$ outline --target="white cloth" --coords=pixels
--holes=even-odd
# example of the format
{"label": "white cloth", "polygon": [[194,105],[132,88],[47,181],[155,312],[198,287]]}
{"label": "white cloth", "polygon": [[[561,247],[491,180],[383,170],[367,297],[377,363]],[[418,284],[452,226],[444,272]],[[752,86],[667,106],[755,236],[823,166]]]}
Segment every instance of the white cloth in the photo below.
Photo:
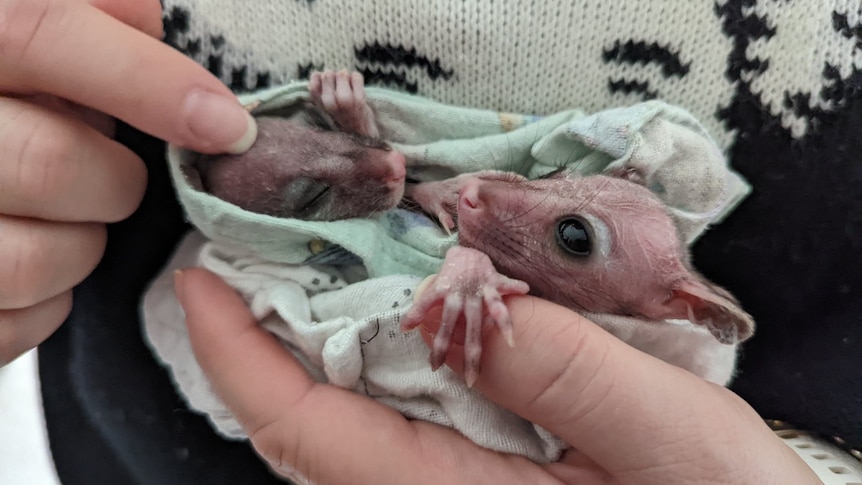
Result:
{"label": "white cloth", "polygon": [[[176,385],[191,407],[207,416],[216,429],[228,438],[244,439],[243,429],[214,393],[193,355],[182,312],[174,294],[172,274],[176,268],[202,266],[214,272],[239,291],[263,326],[279,337],[316,379],[370,396],[407,416],[454,428],[479,445],[502,452],[519,454],[538,462],[555,461],[566,445],[546,431],[497,406],[464,385],[464,380],[445,367],[433,373],[428,363],[429,351],[417,332],[403,333],[399,327],[400,318],[412,303],[412,295],[421,278],[414,276],[390,276],[349,284],[346,278],[334,270],[266,262],[242,250],[218,246],[194,231],[184,239],[171,262],[146,292],[142,309],[146,335],[156,355],[169,368]],[[686,323],[652,323],[616,316],[592,314],[588,316],[621,339],[657,357],[687,369],[720,385],[732,378],[737,347],[719,344],[706,330]]]}
{"label": "white cloth", "polygon": [[[198,233],[191,233],[183,242],[168,267],[153,284],[145,296],[143,310],[146,334],[154,351],[170,370],[178,389],[192,408],[206,415],[220,433],[229,438],[245,438],[242,429],[213,391],[193,356],[181,309],[173,294],[172,275],[175,268],[199,265],[214,271],[245,296],[254,314],[264,326],[282,339],[318,381],[331,383],[372,397],[409,417],[455,428],[479,445],[499,451],[523,455],[532,460],[546,462],[556,460],[566,445],[548,433],[488,401],[477,392],[467,388],[461,378],[445,367],[433,373],[428,362],[429,351],[417,332],[401,332],[398,319],[410,305],[413,291],[422,278],[407,276],[392,276],[347,285],[341,277],[307,267],[269,263],[207,243]],[[316,292],[324,285],[331,291]]]}

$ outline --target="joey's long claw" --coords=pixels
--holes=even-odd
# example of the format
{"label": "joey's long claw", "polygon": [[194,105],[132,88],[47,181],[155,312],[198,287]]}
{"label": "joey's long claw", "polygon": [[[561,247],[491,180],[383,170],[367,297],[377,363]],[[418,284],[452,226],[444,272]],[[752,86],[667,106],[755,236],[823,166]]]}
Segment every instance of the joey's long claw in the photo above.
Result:
{"label": "joey's long claw", "polygon": [[423,280],[414,290],[414,301],[412,306],[409,311],[405,314],[401,322],[401,327],[402,331],[409,331],[414,329],[421,324],[427,312],[437,303],[442,299],[439,292],[433,286],[437,279],[437,275],[431,275]]}
{"label": "joey's long claw", "polygon": [[456,227],[453,219],[446,210],[441,209],[437,212],[437,216],[438,220],[448,235],[452,235],[452,230]]}
{"label": "joey's long claw", "polygon": [[514,347],[513,325],[508,309],[502,299],[501,295],[495,288],[486,286],[484,289],[484,300],[488,313],[488,319],[498,328],[509,347]]}
{"label": "joey's long claw", "polygon": [[405,315],[401,322],[401,327],[402,331],[410,331],[421,325],[425,315],[437,300],[435,299],[423,299],[418,301],[414,301],[413,305]]}
{"label": "joey's long claw", "polygon": [[256,100],[244,105],[243,104],[244,109],[250,113],[253,113],[262,103],[262,101],[258,100]]}
{"label": "joey's long claw", "polygon": [[444,302],[441,323],[434,340],[431,355],[431,365],[433,370],[437,370],[443,363],[451,345],[455,326],[465,303],[455,295],[451,294],[446,296]]}

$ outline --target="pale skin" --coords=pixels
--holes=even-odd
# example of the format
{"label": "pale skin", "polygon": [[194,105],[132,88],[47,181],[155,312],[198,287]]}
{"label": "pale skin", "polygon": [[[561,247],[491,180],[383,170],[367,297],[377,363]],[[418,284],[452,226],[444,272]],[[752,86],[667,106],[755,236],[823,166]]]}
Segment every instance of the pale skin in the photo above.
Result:
{"label": "pale skin", "polygon": [[[541,467],[517,457],[497,455],[480,449],[453,432],[423,422],[408,422],[390,409],[352,393],[314,383],[268,334],[259,330],[240,298],[213,275],[194,269],[178,282],[197,356],[216,387],[247,428],[258,451],[280,471],[292,469],[318,483],[633,483],[817,483],[812,474],[760,421],[755,413],[734,395],[624,346],[570,311],[528,296],[508,299],[517,347],[514,351],[493,331],[486,336],[483,369],[475,387],[492,399],[565,438],[579,449],[557,464]],[[146,184],[145,164],[133,153],[110,139],[116,117],[149,134],[203,153],[244,152],[254,138],[253,124],[227,88],[203,68],[161,43],[160,2],[151,0],[0,0],[0,161],[0,366],[43,341],[59,326],[71,308],[71,289],[96,267],[105,245],[105,224],[125,218],[137,208]],[[460,370],[457,341],[445,363]],[[432,311],[422,329],[427,338],[439,316]]]}
{"label": "pale skin", "polygon": [[202,67],[159,41],[162,34],[161,9],[158,0],[0,0],[0,177],[0,366],[8,363],[52,334],[68,315],[72,304],[71,288],[84,279],[100,261],[106,242],[105,224],[126,218],[136,209],[144,193],[147,175],[143,162],[135,154],[111,139],[116,117],[152,135],[205,152],[243,151],[254,137],[253,123],[227,87]]}

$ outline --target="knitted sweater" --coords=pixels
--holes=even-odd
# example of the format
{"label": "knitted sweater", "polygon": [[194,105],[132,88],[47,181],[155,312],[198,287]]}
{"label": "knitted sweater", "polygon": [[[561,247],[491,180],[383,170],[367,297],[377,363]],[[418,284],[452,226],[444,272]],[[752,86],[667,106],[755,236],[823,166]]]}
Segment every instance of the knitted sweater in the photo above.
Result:
{"label": "knitted sweater", "polygon": [[733,105],[743,91],[749,91],[756,106],[798,140],[817,134],[819,125],[849,104],[862,62],[862,37],[858,1],[833,1],[834,7],[811,16],[811,4],[800,2],[747,1],[689,2],[674,1],[624,2],[612,7],[603,2],[554,2],[433,0],[424,2],[299,0],[242,4],[228,0],[164,0],[169,42],[203,64],[238,92],[306,77],[311,70],[353,68],[363,72],[369,84],[387,84],[451,104],[522,113],[550,114],[574,106],[589,113],[655,97],[686,108],[701,120],[724,148],[729,147],[741,127],[732,122]]}

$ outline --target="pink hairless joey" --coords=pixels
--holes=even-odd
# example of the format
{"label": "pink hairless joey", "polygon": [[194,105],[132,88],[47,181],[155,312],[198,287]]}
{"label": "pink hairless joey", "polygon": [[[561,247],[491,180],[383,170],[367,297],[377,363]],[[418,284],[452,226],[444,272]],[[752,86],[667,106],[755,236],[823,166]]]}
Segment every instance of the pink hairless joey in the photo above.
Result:
{"label": "pink hairless joey", "polygon": [[721,343],[732,344],[751,337],[755,324],[730,293],[708,281],[691,268],[689,254],[662,202],[646,188],[629,181],[607,176],[578,177],[560,172],[532,181],[516,175],[486,172],[416,185],[407,194],[429,213],[437,215],[445,229],[454,229],[457,223],[460,246],[447,252],[443,267],[404,318],[403,329],[417,328],[430,307],[443,304],[441,323],[432,348],[432,363],[444,362],[458,318],[465,317],[465,378],[471,386],[480,370],[482,325],[494,324],[511,342],[511,322],[504,304],[500,302],[501,295],[526,293],[529,282],[529,293],[579,311],[633,316],[649,321],[681,319],[705,326]]}

